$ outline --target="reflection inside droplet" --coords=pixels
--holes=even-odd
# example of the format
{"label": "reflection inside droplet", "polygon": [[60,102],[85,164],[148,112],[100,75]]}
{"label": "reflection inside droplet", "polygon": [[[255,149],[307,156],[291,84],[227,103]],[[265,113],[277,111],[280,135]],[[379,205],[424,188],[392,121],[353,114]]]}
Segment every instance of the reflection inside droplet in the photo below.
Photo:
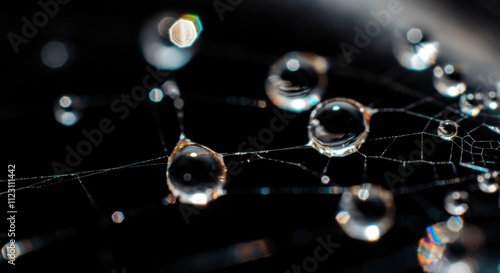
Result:
{"label": "reflection inside droplet", "polygon": [[271,67],[265,85],[266,92],[271,101],[277,106],[285,110],[297,112],[303,112],[313,107],[319,103],[327,85],[327,77],[326,73],[328,66],[326,59],[313,53],[295,52],[290,52],[275,62]]}
{"label": "reflection inside droplet", "polygon": [[354,186],[342,195],[339,206],[339,211],[336,216],[337,222],[348,236],[359,240],[370,241],[376,241],[392,227],[394,219],[395,210],[392,193],[377,185],[365,184],[362,186]]}
{"label": "reflection inside droplet", "polygon": [[65,95],[56,100],[54,107],[54,115],[56,120],[60,123],[66,126],[72,126],[78,122],[82,116],[85,105],[82,98],[77,96],[71,95]]}
{"label": "reflection inside droplet", "polygon": [[222,156],[216,153],[207,147],[188,141],[181,141],[177,145],[172,153],[169,157],[167,169],[167,183],[170,190],[182,203],[197,205],[205,205],[209,202],[214,200],[225,193],[224,187],[226,182],[226,168]]}
{"label": "reflection inside droplet", "polygon": [[402,67],[412,70],[420,71],[426,69],[435,63],[439,52],[439,43],[435,41],[428,41],[420,28],[411,28],[406,33],[406,35],[397,34],[394,42],[393,43],[393,54]]}
{"label": "reflection inside droplet", "polygon": [[480,190],[486,193],[494,193],[498,191],[500,182],[500,173],[497,171],[490,171],[492,172],[488,172],[478,175],[477,177],[478,185],[480,189]]}
{"label": "reflection inside droplet", "polygon": [[51,41],[45,45],[42,49],[41,54],[42,62],[46,65],[51,68],[58,68],[63,66],[67,62],[69,55],[66,46],[61,42],[55,41]]}
{"label": "reflection inside droplet", "polygon": [[467,87],[463,81],[461,73],[452,65],[448,64],[443,67],[441,66],[436,66],[433,71],[434,79],[434,86],[439,93],[444,96],[449,97],[456,97],[460,95],[466,91]]}
{"label": "reflection inside droplet", "polygon": [[458,125],[456,122],[449,120],[445,120],[440,122],[438,129],[438,135],[441,139],[449,141],[454,139],[457,136],[458,132]]}
{"label": "reflection inside droplet", "polygon": [[125,219],[124,213],[120,211],[116,211],[112,213],[111,218],[113,222],[118,223],[122,223]]}
{"label": "reflection inside droplet", "polygon": [[445,200],[444,198],[444,203],[446,211],[452,215],[463,215],[468,210],[469,206],[468,204],[469,200],[469,196],[467,192],[461,191],[452,191],[446,195]]}
{"label": "reflection inside droplet", "polygon": [[480,114],[480,113],[485,107],[484,95],[479,92],[475,92],[477,93],[470,93],[462,94],[459,101],[459,105],[461,112],[468,115],[472,117],[475,117]]}
{"label": "reflection inside droplet", "polygon": [[332,157],[342,157],[356,152],[366,140],[369,130],[369,122],[371,117],[368,108],[353,100],[345,98],[334,98],[323,102],[316,107],[311,113],[308,128],[308,134],[311,146],[317,150],[322,154]]}
{"label": "reflection inside droplet", "polygon": [[139,39],[142,53],[147,62],[151,65],[163,70],[176,70],[182,67],[190,61],[196,50],[196,46],[185,47],[181,48],[171,43],[168,32],[179,16],[175,14],[163,14],[152,19],[145,23],[141,30]]}

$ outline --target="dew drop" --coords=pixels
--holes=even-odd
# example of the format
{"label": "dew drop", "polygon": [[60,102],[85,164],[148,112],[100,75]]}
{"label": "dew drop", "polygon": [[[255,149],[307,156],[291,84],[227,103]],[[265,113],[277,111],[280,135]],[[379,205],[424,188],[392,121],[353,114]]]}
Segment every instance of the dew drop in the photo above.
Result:
{"label": "dew drop", "polygon": [[172,194],[168,194],[165,198],[162,199],[162,204],[166,206],[171,204],[175,204],[177,200],[176,201],[176,197]]}
{"label": "dew drop", "polygon": [[454,139],[457,135],[458,131],[458,125],[456,122],[449,120],[445,120],[440,122],[438,129],[438,135],[441,139],[449,141]]}
{"label": "dew drop", "polygon": [[10,243],[6,243],[1,249],[2,256],[4,260],[9,261],[13,261],[19,257],[23,254],[23,246],[18,243],[12,243],[8,242]]}
{"label": "dew drop", "polygon": [[367,184],[360,186],[354,186],[342,195],[339,206],[339,211],[336,216],[337,221],[345,233],[352,238],[367,241],[376,241],[388,231],[393,225],[395,213],[395,208],[392,193],[377,185]]}
{"label": "dew drop", "polygon": [[422,238],[419,243],[417,250],[418,260],[424,272],[430,272],[428,273],[434,272],[439,266],[443,256],[445,250],[445,246],[441,244],[436,243],[428,238]]}
{"label": "dew drop", "polygon": [[421,29],[417,28],[411,28],[405,32],[397,34],[393,46],[393,53],[400,65],[410,70],[421,71],[426,69],[435,63],[439,52],[439,43],[436,41],[430,41],[423,33]]}
{"label": "dew drop", "polygon": [[500,105],[500,83],[498,84],[497,85],[496,90],[492,90],[485,92],[484,98],[484,102],[485,106],[491,110],[495,110],[499,109]]}
{"label": "dew drop", "polygon": [[486,193],[494,193],[498,191],[500,182],[500,173],[497,171],[492,171],[490,172],[482,173],[477,176],[478,185],[480,190]]}
{"label": "dew drop", "polygon": [[356,152],[366,140],[369,130],[369,122],[371,117],[368,108],[351,99],[345,98],[332,98],[321,103],[311,112],[308,130],[308,134],[311,146],[321,153],[330,157],[341,157],[349,155]]}
{"label": "dew drop", "polygon": [[80,119],[83,113],[84,107],[85,109],[85,104],[82,98],[78,96],[70,95],[64,95],[57,99],[54,105],[54,114],[57,121],[63,125],[68,126],[72,126],[76,124]]}
{"label": "dew drop", "polygon": [[459,72],[457,68],[452,65],[448,64],[443,67],[441,66],[436,66],[433,71],[434,79],[433,81],[435,89],[442,95],[448,97],[456,97],[462,94],[466,91],[467,87],[465,83],[463,82],[461,73]]}
{"label": "dew drop", "polygon": [[41,53],[42,62],[47,66],[54,69],[64,66],[68,59],[68,53],[66,45],[64,43],[57,41],[50,41],[42,48]]}
{"label": "dew drop", "polygon": [[149,93],[149,98],[151,101],[156,103],[161,102],[164,96],[164,95],[161,89],[157,88],[153,88]]}
{"label": "dew drop", "polygon": [[319,103],[325,91],[328,81],[326,73],[328,68],[328,63],[326,59],[313,53],[297,52],[289,52],[274,63],[269,70],[268,77],[265,84],[266,93],[273,104],[282,109],[295,112],[302,112],[310,109]]}
{"label": "dew drop", "polygon": [[323,175],[321,178],[321,182],[326,185],[327,184],[330,182],[330,177],[326,175]]}
{"label": "dew drop", "polygon": [[[170,34],[170,30],[178,20],[180,16],[178,14],[170,13],[165,13],[151,19],[144,24],[140,32],[139,40],[142,53],[146,61],[151,65],[159,69],[170,70],[176,70],[187,64],[192,58],[197,48],[196,46],[192,46],[180,47],[171,42]],[[182,45],[189,44],[195,40],[186,38],[186,29],[192,29],[189,27],[185,27],[187,23],[183,20],[181,23],[174,27],[174,33],[182,36],[179,42]],[[194,36],[190,34],[189,36],[193,38]],[[190,31],[189,33],[196,33]]]}
{"label": "dew drop", "polygon": [[125,219],[124,213],[120,211],[116,211],[112,213],[111,218],[114,223],[118,223],[118,224],[122,223]]}
{"label": "dew drop", "polygon": [[452,215],[462,215],[467,212],[467,211],[469,207],[468,202],[469,204],[469,196],[467,192],[463,191],[453,191],[449,193],[445,196],[444,202],[445,210]]}
{"label": "dew drop", "polygon": [[475,117],[480,114],[480,113],[485,107],[484,95],[482,93],[476,92],[478,93],[469,93],[463,94],[460,96],[459,105],[461,112],[468,115],[472,117]]}
{"label": "dew drop", "polygon": [[226,183],[226,176],[227,170],[221,155],[202,145],[185,140],[178,143],[168,160],[167,173],[167,183],[170,190],[179,201],[183,203],[203,206],[225,194],[224,187]]}

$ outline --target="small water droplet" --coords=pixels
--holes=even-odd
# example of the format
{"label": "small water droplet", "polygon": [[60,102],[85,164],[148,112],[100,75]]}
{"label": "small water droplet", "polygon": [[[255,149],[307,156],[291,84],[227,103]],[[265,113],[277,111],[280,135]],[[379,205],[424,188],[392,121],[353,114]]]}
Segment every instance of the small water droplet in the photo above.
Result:
{"label": "small water droplet", "polygon": [[149,97],[151,101],[156,103],[161,102],[164,96],[164,95],[161,89],[157,88],[153,88],[149,93]]}
{"label": "small water droplet", "polygon": [[339,212],[337,213],[336,220],[347,235],[358,240],[371,241],[376,241],[388,231],[392,227],[394,220],[395,210],[392,193],[377,185],[367,184],[360,186],[354,186],[342,195],[339,206]]}
{"label": "small water droplet", "polygon": [[67,61],[69,56],[66,45],[64,43],[57,41],[50,41],[42,48],[41,53],[42,62],[47,66],[54,69],[59,68],[65,65]]}
{"label": "small water droplet", "polygon": [[440,122],[438,129],[438,135],[441,139],[449,141],[454,139],[457,136],[458,132],[458,125],[456,122],[449,120],[445,120]]}
{"label": "small water droplet", "polygon": [[461,112],[468,115],[472,117],[476,117],[485,107],[485,103],[483,94],[478,92],[479,93],[470,93],[462,94],[459,101],[459,105]]}
{"label": "small water droplet", "polygon": [[456,97],[462,94],[466,91],[467,87],[463,81],[461,72],[457,68],[452,65],[448,64],[443,67],[441,66],[436,66],[433,71],[434,79],[434,86],[439,93],[444,96],[449,97]]}
{"label": "small water droplet", "polygon": [[467,212],[467,211],[469,207],[468,203],[469,201],[469,196],[467,192],[461,191],[453,191],[449,193],[445,196],[444,202],[445,210],[452,215],[462,215]]}
{"label": "small water droplet", "polygon": [[481,191],[485,192],[486,193],[494,193],[498,191],[500,182],[500,173],[497,171],[493,171],[489,172],[483,173],[477,176],[478,185]]}
{"label": "small water droplet", "polygon": [[170,195],[166,195],[168,196],[164,198],[163,197],[162,204],[166,206],[166,205],[175,204],[177,200],[176,201],[176,197],[172,194],[168,194]]}
{"label": "small water droplet", "polygon": [[197,205],[205,205],[210,202],[225,194],[224,187],[226,183],[226,176],[227,170],[221,155],[202,145],[188,141],[180,141],[177,145],[172,153],[169,157],[167,169],[167,183],[170,190],[182,203]]}
{"label": "small water droplet", "polygon": [[57,99],[54,105],[54,111],[55,119],[60,123],[66,126],[72,126],[77,123],[80,119],[83,113],[84,107],[85,109],[85,104],[82,98],[78,96],[70,95],[64,95]]}
{"label": "small water droplet", "polygon": [[171,42],[177,46],[181,48],[188,47],[192,46],[197,39],[203,29],[201,21],[198,15],[190,14],[185,14],[173,23],[169,30],[169,37]]}
{"label": "small water droplet", "polygon": [[330,181],[330,177],[326,175],[323,175],[321,178],[321,182],[326,185],[327,183],[328,185]]}
{"label": "small water droplet", "polygon": [[295,112],[303,112],[313,107],[319,103],[327,85],[327,75],[328,63],[326,59],[313,53],[297,52],[290,52],[275,62],[271,67],[265,85],[266,93],[273,104],[282,109]]}
{"label": "small water droplet", "polygon": [[484,100],[485,106],[491,110],[497,110],[500,106],[500,83],[499,83],[496,88],[496,90],[485,91]]}
{"label": "small water droplet", "polygon": [[421,29],[417,28],[412,28],[404,32],[398,32],[393,43],[393,53],[400,65],[410,70],[421,71],[426,69],[435,63],[439,52],[439,43],[436,41],[429,41],[427,37],[423,33]]}
{"label": "small water droplet", "polygon": [[314,109],[311,114],[308,129],[308,133],[311,145],[322,154],[332,157],[340,157],[349,155],[356,152],[361,146],[367,138],[369,130],[369,122],[371,117],[369,113],[368,108],[353,100],[345,98],[334,98],[323,102]]}
{"label": "small water droplet", "polygon": [[125,219],[124,213],[120,211],[116,211],[112,213],[111,218],[114,223],[118,223],[118,224],[122,223]]}
{"label": "small water droplet", "polygon": [[418,249],[417,247],[418,260],[424,272],[434,272],[439,266],[444,254],[445,249],[445,245],[437,243],[427,238],[422,238],[419,242]]}
{"label": "small water droplet", "polygon": [[4,260],[11,261],[13,261],[20,257],[23,253],[23,247],[17,242],[13,243],[7,242],[1,249],[2,256]]}
{"label": "small water droplet", "polygon": [[[197,48],[196,46],[179,47],[171,42],[169,32],[172,26],[178,21],[179,15],[174,13],[164,13],[149,20],[144,24],[140,32],[139,40],[142,53],[146,61],[151,65],[159,69],[168,70],[176,70],[187,64],[192,58]],[[191,41],[191,40],[182,39],[181,44]],[[179,33],[179,26],[173,29],[178,33]],[[185,30],[190,28],[181,28],[184,30],[180,32],[186,34]]]}

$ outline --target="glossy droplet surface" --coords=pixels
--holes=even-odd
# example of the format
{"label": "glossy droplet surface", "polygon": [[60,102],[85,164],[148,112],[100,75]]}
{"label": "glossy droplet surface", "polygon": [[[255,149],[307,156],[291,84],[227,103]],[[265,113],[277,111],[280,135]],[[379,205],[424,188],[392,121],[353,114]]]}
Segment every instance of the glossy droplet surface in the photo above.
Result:
{"label": "glossy droplet surface", "polygon": [[498,191],[500,183],[500,173],[497,171],[490,171],[492,172],[488,172],[478,175],[477,177],[478,185],[480,190],[486,193],[494,193]]}
{"label": "glossy droplet surface", "polygon": [[469,207],[469,196],[467,192],[463,191],[453,191],[449,193],[445,196],[444,202],[445,210],[452,215],[462,215],[468,211]]}
{"label": "glossy droplet surface", "polygon": [[83,113],[84,107],[85,109],[85,104],[82,98],[77,96],[71,95],[65,95],[58,98],[54,104],[54,115],[56,120],[63,125],[68,126],[72,126],[76,124],[80,119]]}
{"label": "glossy droplet surface", "polygon": [[125,220],[125,216],[123,212],[119,211],[116,211],[112,213],[111,218],[114,223],[118,223],[118,224],[123,222]]}
{"label": "glossy droplet surface", "polygon": [[433,81],[435,89],[442,95],[448,97],[456,97],[462,94],[466,91],[467,87],[463,81],[461,73],[452,65],[449,64],[444,66],[436,66],[433,71],[434,79]]}
{"label": "glossy droplet surface", "polygon": [[332,157],[340,157],[349,155],[357,151],[365,141],[368,135],[370,116],[368,108],[353,100],[346,98],[334,98],[323,102],[316,107],[311,113],[308,128],[308,134],[311,146],[322,154]]}
{"label": "glossy droplet surface", "polygon": [[392,193],[377,185],[367,184],[360,186],[354,186],[342,195],[339,206],[339,211],[336,216],[336,220],[346,234],[352,238],[367,241],[376,241],[388,231],[393,225],[395,213],[395,208]]}
{"label": "glossy droplet surface", "polygon": [[479,93],[470,93],[462,94],[459,101],[459,105],[461,112],[472,117],[475,117],[480,114],[480,113],[485,107],[484,95],[483,94],[478,92]]}
{"label": "glossy droplet surface", "polygon": [[275,63],[271,65],[265,85],[266,93],[273,104],[282,109],[295,112],[303,112],[313,107],[319,103],[326,88],[328,79],[326,74],[328,67],[326,59],[313,53],[297,52],[290,52],[276,61]]}
{"label": "glossy droplet surface", "polygon": [[169,157],[167,169],[167,183],[170,190],[178,199],[180,202],[195,205],[205,205],[210,202],[225,194],[224,187],[226,180],[226,175],[227,171],[222,156],[205,146],[189,141],[181,141],[177,145],[172,153]]}
{"label": "glossy droplet surface", "polygon": [[438,135],[441,139],[449,141],[454,139],[457,136],[458,132],[458,125],[456,122],[449,120],[444,120],[439,123],[438,131]]}
{"label": "glossy droplet surface", "polygon": [[403,32],[398,32],[393,43],[393,54],[400,65],[410,70],[414,70],[419,71],[424,70],[434,64],[439,53],[439,43],[436,41],[429,41],[420,28],[412,28]]}

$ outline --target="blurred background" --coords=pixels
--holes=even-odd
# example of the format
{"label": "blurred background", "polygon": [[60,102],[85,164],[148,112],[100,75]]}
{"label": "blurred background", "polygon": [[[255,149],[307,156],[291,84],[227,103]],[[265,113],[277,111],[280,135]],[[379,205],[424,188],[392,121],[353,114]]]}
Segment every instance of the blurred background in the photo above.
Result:
{"label": "blurred background", "polygon": [[[99,128],[101,120],[108,117],[115,127],[71,172],[83,172],[113,168],[166,156],[174,148],[180,133],[175,109],[167,96],[158,104],[146,98],[123,119],[111,106],[114,101],[143,83],[144,76],[153,74],[176,82],[184,99],[185,136],[220,153],[237,152],[241,143],[268,126],[275,115],[264,86],[271,65],[288,51],[314,52],[329,61],[328,84],[323,97],[350,97],[366,105],[377,103],[381,107],[399,107],[431,97],[434,103],[424,104],[419,111],[431,116],[448,107],[457,108],[457,99],[438,96],[433,84],[433,68],[411,71],[401,66],[393,53],[394,45],[402,42],[395,34],[416,27],[420,28],[428,41],[439,41],[439,55],[436,65],[454,64],[461,69],[460,77],[470,88],[495,86],[499,79],[500,41],[497,34],[500,23],[500,4],[495,1],[372,1],[360,0],[284,1],[280,0],[140,1],[129,3],[110,1],[91,3],[76,1],[51,2],[53,14],[34,18],[47,2],[19,1],[2,9],[2,23],[3,96],[0,105],[0,118],[3,128],[2,165],[16,164],[16,178],[29,178],[16,183],[17,189],[44,181],[32,188],[16,192],[16,238],[22,253],[13,267],[2,260],[1,272],[26,272],[50,270],[54,272],[292,272],[295,264],[304,272],[423,272],[417,253],[420,239],[426,236],[426,227],[447,220],[450,216],[443,206],[443,197],[452,190],[468,190],[470,195],[469,211],[462,218],[479,230],[473,237],[479,248],[458,251],[469,263],[470,267],[456,267],[454,272],[500,272],[500,201],[497,193],[485,194],[468,178],[479,171],[461,167],[454,171],[450,166],[418,165],[403,187],[424,185],[421,191],[395,196],[396,217],[394,227],[376,243],[350,239],[335,220],[340,196],[325,194],[247,194],[257,187],[295,187],[323,186],[317,178],[295,166],[265,160],[241,164],[243,171],[229,180],[228,193],[202,209],[177,203],[167,205],[164,199],[169,193],[166,183],[166,158],[150,161],[151,165],[96,172],[79,180],[71,177],[46,181],[35,177],[54,175],[54,161],[65,163],[69,148],[75,148],[86,137],[81,131]],[[191,47],[163,52],[172,63],[150,63],[152,52],[145,49],[152,28],[147,23],[156,18],[178,18],[183,14],[196,14],[203,28]],[[354,156],[334,159],[329,174],[333,181],[345,187],[368,181],[389,189],[384,174],[387,170],[398,173],[399,163],[380,160],[369,160],[367,177],[363,177],[363,158]],[[372,120],[370,137],[394,136],[424,130],[426,120],[415,120],[403,115],[384,116]],[[307,127],[310,111],[300,113],[265,146],[265,150],[299,146],[308,142]],[[328,159],[313,150],[291,150],[273,154],[273,158],[302,163],[321,173]],[[320,240],[335,242],[336,250],[312,269],[304,268],[304,261],[313,256]],[[356,28],[363,30],[382,13],[390,15],[362,49]],[[498,110],[463,121],[466,134],[484,122],[498,127]],[[60,116],[58,105],[63,95],[81,99],[75,104],[77,116]],[[498,153],[492,153],[486,167],[499,170]],[[473,135],[478,140],[499,140],[498,134],[480,133]],[[115,211],[123,211],[125,219],[121,224],[113,223],[111,216]],[[362,151],[368,155],[390,145],[389,141]],[[2,181],[1,207],[7,209],[6,182]],[[450,152],[437,146],[436,161]],[[460,183],[442,186],[441,180],[457,178]],[[32,22],[40,20],[34,30],[24,29],[27,21]],[[346,55],[342,43],[355,47],[354,53]],[[3,220],[0,233],[5,233],[9,224]],[[4,234],[0,241],[3,245],[9,238]],[[259,107],[259,101],[266,102],[267,107]],[[397,149],[389,157],[398,158]],[[417,137],[405,141],[411,144]]]}

